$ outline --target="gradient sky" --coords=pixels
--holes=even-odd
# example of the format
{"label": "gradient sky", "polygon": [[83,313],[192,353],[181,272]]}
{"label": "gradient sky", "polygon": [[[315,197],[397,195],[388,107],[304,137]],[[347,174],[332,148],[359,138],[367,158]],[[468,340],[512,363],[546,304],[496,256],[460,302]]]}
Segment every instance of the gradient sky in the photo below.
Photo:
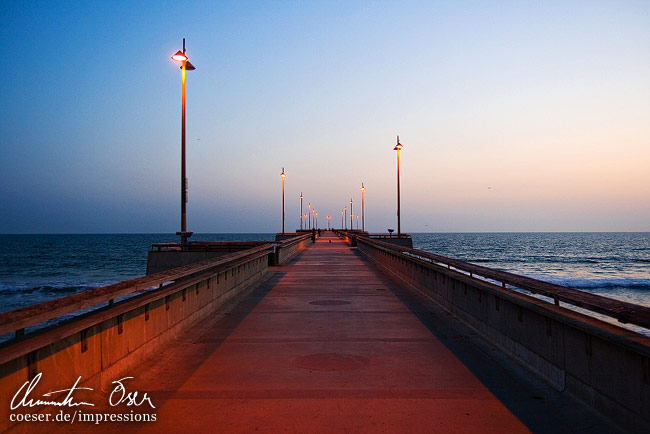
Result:
{"label": "gradient sky", "polygon": [[406,232],[471,231],[650,231],[650,2],[646,1],[310,2],[130,1],[3,1],[0,39],[3,49],[0,118],[0,233],[49,233],[174,232],[180,228],[180,71],[170,57],[187,37],[187,54],[197,70],[188,73],[187,87],[189,204],[187,228],[196,232],[275,232],[281,229],[281,169],[286,168],[287,229],[298,227],[300,191],[317,209],[323,227],[327,213],[340,226],[340,210],[354,197],[356,213],[360,208],[360,183],[366,183],[366,228],[378,232],[396,226],[395,135],[402,141],[402,230]]}

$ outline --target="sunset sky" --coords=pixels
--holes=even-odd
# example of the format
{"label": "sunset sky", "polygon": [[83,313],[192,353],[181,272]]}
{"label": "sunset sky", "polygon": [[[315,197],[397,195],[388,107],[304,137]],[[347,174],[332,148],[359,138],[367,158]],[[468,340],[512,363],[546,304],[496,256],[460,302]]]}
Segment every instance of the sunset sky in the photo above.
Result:
{"label": "sunset sky", "polygon": [[396,226],[395,135],[401,135],[402,232],[529,231],[650,231],[650,2],[646,1],[439,1],[405,1],[141,2],[133,1],[12,1],[2,3],[0,37],[3,50],[0,117],[0,233],[87,233],[174,232],[180,228],[180,70],[170,57],[187,37],[187,55],[197,69],[187,74],[188,229],[197,232],[275,232],[281,229],[281,170],[286,169],[287,230],[298,227],[300,191],[318,210],[321,227],[328,213],[339,227],[340,212],[353,196],[355,215],[361,208],[360,182],[366,185],[366,227],[376,233]]}

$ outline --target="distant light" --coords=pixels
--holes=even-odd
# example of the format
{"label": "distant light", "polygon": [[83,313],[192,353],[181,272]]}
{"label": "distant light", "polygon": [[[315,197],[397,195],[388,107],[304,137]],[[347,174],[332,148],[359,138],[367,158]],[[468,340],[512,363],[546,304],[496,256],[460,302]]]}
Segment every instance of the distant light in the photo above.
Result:
{"label": "distant light", "polygon": [[397,143],[394,149],[394,150],[398,151],[402,149],[403,147],[404,146],[400,143],[399,138],[399,136],[397,136]]}
{"label": "distant light", "polygon": [[172,56],[171,55],[172,60],[176,61],[183,62],[187,61],[188,59],[183,52],[179,50]]}
{"label": "distant light", "polygon": [[286,176],[286,175],[284,171],[284,167],[281,174],[282,179],[283,178],[287,177]]}

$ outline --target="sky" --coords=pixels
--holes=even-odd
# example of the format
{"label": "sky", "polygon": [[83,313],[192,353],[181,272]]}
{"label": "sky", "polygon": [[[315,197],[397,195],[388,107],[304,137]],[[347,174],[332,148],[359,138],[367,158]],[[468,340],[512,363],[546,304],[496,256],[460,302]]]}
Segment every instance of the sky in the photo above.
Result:
{"label": "sky", "polygon": [[0,233],[172,233],[180,229],[180,163],[181,73],[170,57],[187,38],[187,55],[197,69],[187,74],[187,169],[189,182],[188,229],[197,232],[277,232],[282,228],[281,171],[286,170],[286,229],[299,227],[300,192],[319,213],[319,226],[326,226],[325,215],[331,215],[333,225],[340,226],[340,212],[353,198],[354,215],[360,212],[362,181],[365,186],[365,228],[374,233],[396,227],[396,134],[401,139],[401,224],[403,232],[537,231],[650,231],[650,2],[646,1],[249,1],[16,1],[2,2],[0,36],[4,76],[0,84]]}

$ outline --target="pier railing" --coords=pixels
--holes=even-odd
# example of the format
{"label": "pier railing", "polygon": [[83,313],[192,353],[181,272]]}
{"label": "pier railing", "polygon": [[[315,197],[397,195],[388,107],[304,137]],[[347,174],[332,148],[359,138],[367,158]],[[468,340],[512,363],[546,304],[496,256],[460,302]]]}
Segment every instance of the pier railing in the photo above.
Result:
{"label": "pier railing", "polygon": [[547,297],[559,306],[563,302],[593,312],[613,318],[624,324],[631,324],[650,329],[650,308],[602,296],[512,273],[498,270],[431,253],[416,249],[402,247],[376,240],[366,239],[365,242],[374,244],[379,249],[389,249],[420,260],[444,266],[472,277],[483,278],[489,282],[499,284],[503,289],[516,288]]}
{"label": "pier railing", "polygon": [[237,253],[231,254],[215,260],[208,260],[142,277],[120,282],[106,286],[88,290],[0,314],[0,335],[15,331],[18,338],[23,335],[27,327],[34,326],[52,319],[105,303],[112,305],[115,299],[133,294],[149,288],[194,276],[200,273],[210,272],[240,259],[259,253],[267,256],[272,249],[271,244],[267,243],[260,246]]}

